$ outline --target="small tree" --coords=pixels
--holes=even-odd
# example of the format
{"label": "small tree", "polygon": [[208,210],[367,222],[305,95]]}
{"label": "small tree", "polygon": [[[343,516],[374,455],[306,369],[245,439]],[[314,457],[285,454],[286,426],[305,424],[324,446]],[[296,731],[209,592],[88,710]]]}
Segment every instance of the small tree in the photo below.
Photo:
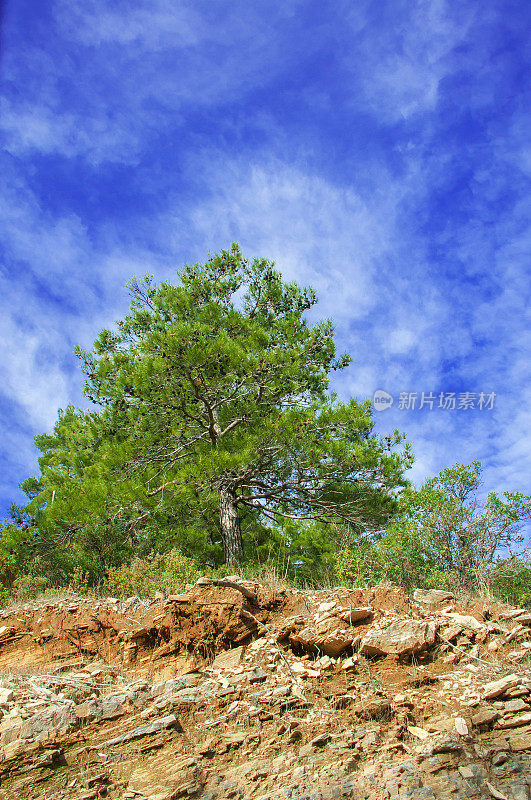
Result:
{"label": "small tree", "polygon": [[446,573],[454,573],[463,584],[484,585],[488,580],[488,572],[499,550],[522,542],[521,529],[531,515],[531,498],[519,492],[504,492],[501,499],[495,492],[488,493],[483,503],[479,497],[482,469],[479,461],[468,465],[455,465],[440,472],[438,476],[427,480],[419,491],[411,488],[406,491],[401,500],[402,512],[390,526],[391,533],[406,525],[416,529],[426,561]]}

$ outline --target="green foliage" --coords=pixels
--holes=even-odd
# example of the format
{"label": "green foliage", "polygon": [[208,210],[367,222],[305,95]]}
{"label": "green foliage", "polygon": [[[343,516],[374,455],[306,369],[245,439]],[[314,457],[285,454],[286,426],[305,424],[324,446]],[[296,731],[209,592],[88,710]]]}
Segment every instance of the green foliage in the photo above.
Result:
{"label": "green foliage", "polygon": [[454,575],[457,585],[481,589],[488,589],[489,572],[499,549],[515,546],[522,541],[521,531],[524,524],[531,516],[531,498],[518,492],[504,492],[501,498],[493,492],[489,493],[484,501],[480,500],[481,476],[481,463],[475,462],[470,465],[458,465],[442,470],[439,475],[426,481],[419,490],[410,487],[401,497],[399,513],[390,528],[391,534],[395,529],[413,531],[414,551],[430,571]]}
{"label": "green foliage", "polygon": [[290,583],[303,588],[308,586],[329,585],[333,580],[333,558],[337,543],[336,539],[337,527],[334,523],[325,524],[319,521],[305,520],[296,520],[287,518],[280,520],[268,530],[268,535],[259,546],[254,540],[252,551],[249,547],[251,560],[258,564],[267,573],[282,576]]}
{"label": "green foliage", "polygon": [[0,585],[0,607],[6,607],[12,602],[12,598],[8,589],[4,586]]}
{"label": "green foliage", "polygon": [[10,593],[12,599],[18,602],[26,602],[37,598],[43,594],[49,587],[49,581],[47,577],[43,575],[20,574],[14,581]]}
{"label": "green foliage", "polygon": [[337,552],[334,559],[334,565],[336,581],[338,585],[350,587],[359,587],[377,584],[385,575],[386,568],[382,558],[382,554],[376,545],[370,542],[365,542],[356,547],[348,547]]}
{"label": "green foliage", "polygon": [[383,536],[364,539],[349,544],[335,553],[333,561],[336,584],[347,586],[372,586],[384,580],[388,580],[409,589],[426,585],[432,573],[427,556],[410,528],[391,525],[387,533]]}
{"label": "green foliage", "polygon": [[22,508],[12,505],[9,511],[9,517],[0,524],[0,579],[5,586],[10,587],[21,571],[29,573],[40,573],[44,571],[45,565],[37,546],[37,538],[33,518]]}
{"label": "green foliage", "polygon": [[173,549],[163,555],[152,553],[143,558],[135,557],[130,564],[112,568],[108,570],[107,585],[109,592],[114,596],[131,596],[152,597],[157,591],[168,594],[180,591],[186,584],[195,582],[200,574],[194,561],[186,557],[178,549]]}
{"label": "green foliage", "polygon": [[[33,538],[39,559],[60,579],[78,570],[92,586],[107,568],[117,568],[153,551],[163,553],[175,547],[206,565],[244,563],[244,543],[253,557],[276,540],[273,528],[290,519],[300,522],[299,534],[290,544],[300,571],[309,570],[319,548],[326,548],[325,526],[342,522],[361,532],[381,528],[394,511],[411,455],[399,432],[382,440],[373,434],[371,403],[341,402],[328,392],[328,373],[348,366],[349,356],[336,357],[331,321],[310,325],[304,315],[316,302],[313,290],[283,282],[271,263],[263,259],[246,262],[235,244],[201,265],[186,266],[178,273],[179,283],[156,286],[150,278],[131,282],[131,309],[114,331],[102,330],[91,352],[78,351],[86,378],[86,396],[101,407],[98,412],[83,412],[70,407],[60,412],[53,433],[36,437],[41,475],[26,482],[30,521],[15,534]],[[310,538],[304,522],[317,525]]]}
{"label": "green foliage", "polygon": [[513,554],[504,558],[498,558],[492,566],[489,572],[489,585],[492,593],[509,603],[517,606],[524,605],[531,606],[531,553],[527,551],[519,554]]}
{"label": "green foliage", "polygon": [[390,520],[384,533],[359,540],[346,538],[343,547],[336,549],[333,560],[337,582],[348,586],[374,584],[386,578],[410,590],[417,588],[466,589],[492,593],[499,598],[515,603],[529,603],[531,599],[531,565],[529,554],[523,553],[500,557],[497,550],[519,544],[523,524],[530,517],[531,499],[519,493],[505,492],[502,499],[490,492],[482,504],[478,496],[481,483],[481,464],[475,462],[471,465],[456,465],[427,480],[421,488],[408,487],[399,501],[397,514]]}

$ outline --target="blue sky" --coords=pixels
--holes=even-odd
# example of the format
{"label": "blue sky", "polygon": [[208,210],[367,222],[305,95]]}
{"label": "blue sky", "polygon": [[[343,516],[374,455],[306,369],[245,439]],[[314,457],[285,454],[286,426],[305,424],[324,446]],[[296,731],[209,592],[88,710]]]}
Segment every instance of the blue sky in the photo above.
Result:
{"label": "blue sky", "polygon": [[[209,2],[93,0],[6,0],[2,21],[0,120],[0,303],[1,506],[19,498],[17,483],[37,470],[33,436],[52,427],[59,407],[82,403],[82,377],[72,350],[76,343],[89,347],[98,331],[121,316],[128,305],[125,283],[134,274],[171,278],[175,269],[239,240],[246,255],[273,258],[285,277],[317,288],[320,314],[335,320],[339,349],[351,351],[355,361],[334,386],[343,397],[368,397],[381,388],[397,397],[392,409],[376,415],[378,431],[406,430],[418,458],[410,476],[417,482],[455,462],[483,461],[487,488],[530,490],[531,448],[529,209],[529,3],[500,0],[393,0],[321,3],[306,0]],[[493,410],[399,409],[399,392],[496,392]]]}

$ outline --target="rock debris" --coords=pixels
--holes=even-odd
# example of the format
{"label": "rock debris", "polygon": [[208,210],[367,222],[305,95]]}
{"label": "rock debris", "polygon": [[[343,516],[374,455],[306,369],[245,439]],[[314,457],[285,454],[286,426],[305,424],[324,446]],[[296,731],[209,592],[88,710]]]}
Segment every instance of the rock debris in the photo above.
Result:
{"label": "rock debris", "polygon": [[0,799],[88,800],[94,798],[145,800],[252,798],[259,800],[365,800],[422,800],[426,798],[487,798],[531,800],[531,614],[499,604],[459,603],[450,592],[416,590],[412,598],[396,586],[385,584],[369,589],[306,591],[269,588],[233,576],[223,581],[201,580],[180,594],[154,600],[65,598],[2,612],[0,631]]}

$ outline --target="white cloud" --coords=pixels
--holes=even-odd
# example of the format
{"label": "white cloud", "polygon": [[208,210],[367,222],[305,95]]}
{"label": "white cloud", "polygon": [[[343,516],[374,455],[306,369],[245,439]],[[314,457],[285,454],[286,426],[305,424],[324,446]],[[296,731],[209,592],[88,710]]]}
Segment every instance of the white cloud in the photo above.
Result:
{"label": "white cloud", "polygon": [[0,366],[3,378],[2,385],[2,394],[19,406],[26,412],[29,424],[36,430],[50,428],[57,417],[57,409],[68,404],[72,388],[54,352],[55,343],[52,330],[44,324],[44,320],[30,330],[24,330],[13,318],[3,315],[0,319],[0,339],[8,345],[1,349]]}
{"label": "white cloud", "polygon": [[117,236],[102,236],[102,241],[95,241],[77,215],[69,214],[53,214],[40,204],[36,196],[24,180],[7,170],[0,197],[3,265],[0,271],[0,340],[5,344],[0,350],[1,394],[9,399],[23,423],[36,433],[50,428],[57,416],[57,409],[71,403],[83,402],[81,395],[82,377],[73,353],[75,343],[89,348],[99,330],[112,325],[126,310],[129,299],[124,285],[133,276],[162,271],[157,258],[142,247],[126,247]]}
{"label": "white cloud", "polygon": [[175,247],[182,246],[183,236],[200,251],[217,250],[234,240],[240,241],[246,253],[272,258],[287,279],[314,286],[321,300],[319,314],[332,317],[340,324],[347,324],[368,314],[377,302],[375,278],[380,263],[389,250],[394,231],[393,186],[389,186],[386,204],[371,206],[353,190],[337,186],[322,178],[276,160],[268,160],[252,165],[237,160],[230,163],[204,159],[200,168],[206,182],[215,187],[212,196],[183,214],[181,209],[165,221],[171,242]]}
{"label": "white cloud", "polygon": [[419,339],[411,329],[400,327],[390,331],[387,341],[387,348],[391,354],[403,354],[411,350],[414,345]]}
{"label": "white cloud", "polygon": [[108,118],[103,108],[99,110],[95,109],[90,113],[59,112],[55,103],[50,99],[44,102],[40,99],[25,105],[17,100],[8,100],[3,97],[0,101],[0,128],[5,138],[5,150],[15,156],[22,157],[32,152],[71,158],[82,154],[90,164],[97,165],[105,161],[133,164],[137,162],[142,143],[138,129],[122,116],[118,115],[113,119]]}
{"label": "white cloud", "polygon": [[110,44],[122,46],[133,45],[144,50],[157,50],[170,46],[187,47],[197,45],[205,35],[201,33],[203,20],[201,14],[183,3],[164,0],[152,0],[148,3],[140,1],[134,6],[116,4],[115,8],[96,0],[75,4],[62,0],[55,4],[57,20],[64,33],[70,39],[94,47]]}
{"label": "white cloud", "polygon": [[[170,0],[110,5],[103,0],[78,3],[62,0],[53,4],[53,29],[62,45],[53,52],[25,41],[24,58],[8,46],[4,60],[5,86],[24,86],[26,91],[6,93],[1,109],[1,124],[9,151],[17,155],[36,151],[72,157],[79,154],[95,165],[109,161],[131,164],[138,162],[145,147],[164,130],[175,129],[186,121],[186,108],[209,108],[244,99],[247,93],[270,85],[277,76],[285,74],[290,62],[319,56],[323,40],[333,44],[337,36],[337,18],[323,19],[317,36],[309,29],[307,36],[293,37],[291,25],[305,5],[297,1],[259,6],[246,3],[223,4],[174,2]],[[381,121],[395,121],[435,107],[439,84],[452,69],[451,53],[467,36],[474,16],[442,0],[416,0],[398,6],[393,18],[380,25],[374,18],[374,5],[361,2],[345,13],[342,36],[351,33],[335,50],[340,75],[344,76],[345,103],[359,110],[365,108]],[[332,88],[307,86],[300,89],[310,107],[333,107]],[[245,116],[254,117],[258,125],[270,125],[261,108],[246,107]],[[65,77],[68,82],[69,102],[64,99]],[[5,38],[9,45],[9,24]],[[68,80],[75,72],[75,84]]]}
{"label": "white cloud", "polygon": [[[239,99],[248,91],[267,84],[284,65],[283,38],[277,34],[298,3],[288,2],[271,9],[257,9],[244,3],[216,8],[212,3],[197,4],[193,9],[187,3],[162,0],[140,3],[134,8],[125,3],[112,8],[103,0],[80,4],[65,1],[54,3],[52,26],[61,43],[53,52],[25,41],[24,58],[10,44],[10,25],[6,26],[6,51],[3,68],[6,87],[24,86],[24,92],[7,92],[2,102],[0,125],[8,152],[18,156],[39,152],[70,157],[81,156],[94,166],[108,161],[127,164],[137,164],[144,148],[164,131],[174,130],[185,122],[185,108],[213,107]],[[311,45],[291,43],[292,50],[307,50]],[[68,85],[68,103],[63,95]]]}
{"label": "white cloud", "polygon": [[[416,113],[433,109],[437,103],[439,83],[453,70],[451,55],[455,47],[465,40],[474,19],[474,11],[463,6],[458,9],[448,0],[409,0],[390,4],[382,9],[366,2],[357,4],[350,14],[350,22],[358,44],[348,58],[353,85],[353,102],[359,107],[365,104],[382,119],[393,120],[407,118]],[[367,32],[368,19],[375,25],[374,14],[387,16],[380,23],[376,37],[373,28]]]}

